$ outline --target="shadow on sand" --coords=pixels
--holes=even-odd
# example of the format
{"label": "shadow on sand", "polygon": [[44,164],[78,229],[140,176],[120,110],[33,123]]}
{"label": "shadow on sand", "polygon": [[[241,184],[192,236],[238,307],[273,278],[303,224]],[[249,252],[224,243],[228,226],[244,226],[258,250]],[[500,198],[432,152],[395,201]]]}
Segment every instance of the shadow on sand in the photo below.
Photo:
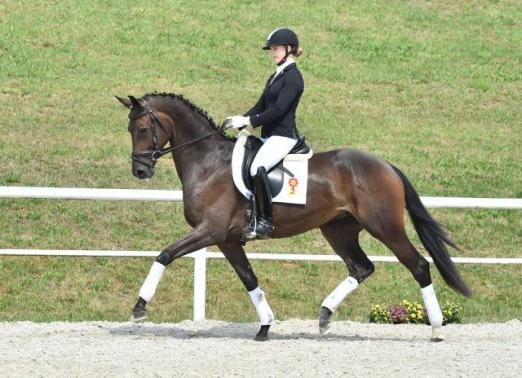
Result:
{"label": "shadow on sand", "polygon": [[[109,329],[109,333],[118,336],[159,337],[165,337],[179,339],[189,339],[206,338],[210,339],[214,338],[219,339],[227,338],[236,339],[253,340],[260,327],[255,323],[228,323],[220,325],[212,326],[206,329],[197,329],[197,330],[164,324],[145,323],[141,324],[129,323],[125,323],[120,326]],[[328,332],[325,334],[306,332],[278,333],[276,324],[269,333],[269,339],[274,341],[281,340],[299,340],[297,339],[324,341],[384,341],[411,342],[419,339],[414,337],[405,338],[395,337],[377,337],[354,335],[345,335]]]}

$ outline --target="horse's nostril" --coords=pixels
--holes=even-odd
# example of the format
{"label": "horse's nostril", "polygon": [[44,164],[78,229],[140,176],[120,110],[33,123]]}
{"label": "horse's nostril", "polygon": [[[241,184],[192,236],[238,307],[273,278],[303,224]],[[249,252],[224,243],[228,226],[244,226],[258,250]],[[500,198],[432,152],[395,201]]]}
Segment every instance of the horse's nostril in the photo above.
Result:
{"label": "horse's nostril", "polygon": [[146,177],[147,173],[145,170],[139,169],[135,171],[137,172],[136,173],[139,178],[141,178]]}
{"label": "horse's nostril", "polygon": [[146,179],[152,177],[154,174],[154,170],[148,167],[142,166],[143,165],[140,165],[133,167],[132,170],[133,175],[139,179]]}

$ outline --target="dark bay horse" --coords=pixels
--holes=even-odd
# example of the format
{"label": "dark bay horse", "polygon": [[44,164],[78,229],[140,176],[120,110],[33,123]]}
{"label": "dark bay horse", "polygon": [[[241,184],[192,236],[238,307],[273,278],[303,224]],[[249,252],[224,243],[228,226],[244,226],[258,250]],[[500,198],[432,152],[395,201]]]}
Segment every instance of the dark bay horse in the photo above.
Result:
{"label": "dark bay horse", "polygon": [[[419,237],[445,281],[450,287],[466,296],[471,296],[472,292],[462,278],[450,258],[446,245],[457,248],[437,222],[429,214],[411,183],[401,171],[386,161],[367,153],[351,149],[341,149],[315,154],[309,162],[309,179],[306,205],[273,204],[274,225],[273,238],[286,238],[318,227],[336,253],[342,258],[348,269],[349,275],[322,303],[319,320],[320,331],[324,332],[330,326],[331,316],[343,299],[374,271],[374,266],[359,245],[359,233],[364,229],[388,247],[411,273],[420,286],[432,331],[432,340],[441,340],[442,315],[433,288],[428,261],[418,252],[407,237],[404,224],[404,207],[408,211]],[[274,317],[240,242],[246,211],[251,205],[234,186],[231,169],[231,161],[234,139],[227,136],[206,113],[178,94],[152,93],[142,97],[116,98],[130,110],[128,129],[132,138],[132,172],[137,178],[146,179],[154,175],[154,164],[163,154],[172,153],[176,169],[183,186],[184,216],[193,229],[189,234],[165,248],[156,259],[141,289],[130,320],[139,321],[146,317],[146,305],[152,298],[166,266],[181,256],[208,246],[217,245],[236,272],[249,293],[260,319],[261,327],[255,340],[266,340],[268,331]],[[168,142],[171,148],[163,149]]]}

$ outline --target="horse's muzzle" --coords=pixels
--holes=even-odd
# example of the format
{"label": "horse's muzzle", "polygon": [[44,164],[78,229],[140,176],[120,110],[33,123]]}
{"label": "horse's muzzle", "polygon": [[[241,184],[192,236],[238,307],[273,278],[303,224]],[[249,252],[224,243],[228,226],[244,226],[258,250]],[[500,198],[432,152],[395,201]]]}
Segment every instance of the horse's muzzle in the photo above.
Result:
{"label": "horse's muzzle", "polygon": [[143,164],[136,162],[134,162],[132,167],[132,171],[133,175],[139,179],[146,179],[151,178],[154,174],[154,168],[152,168]]}

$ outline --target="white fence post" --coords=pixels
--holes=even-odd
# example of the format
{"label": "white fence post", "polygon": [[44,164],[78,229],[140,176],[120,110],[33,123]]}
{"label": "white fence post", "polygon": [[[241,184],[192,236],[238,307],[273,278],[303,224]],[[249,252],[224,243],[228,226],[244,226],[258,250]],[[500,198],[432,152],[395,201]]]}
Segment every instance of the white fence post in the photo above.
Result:
{"label": "white fence post", "polygon": [[206,272],[207,252],[206,248],[198,251],[193,254],[194,258],[194,291],[193,314],[193,321],[201,321],[205,320],[205,313],[206,291]]}

